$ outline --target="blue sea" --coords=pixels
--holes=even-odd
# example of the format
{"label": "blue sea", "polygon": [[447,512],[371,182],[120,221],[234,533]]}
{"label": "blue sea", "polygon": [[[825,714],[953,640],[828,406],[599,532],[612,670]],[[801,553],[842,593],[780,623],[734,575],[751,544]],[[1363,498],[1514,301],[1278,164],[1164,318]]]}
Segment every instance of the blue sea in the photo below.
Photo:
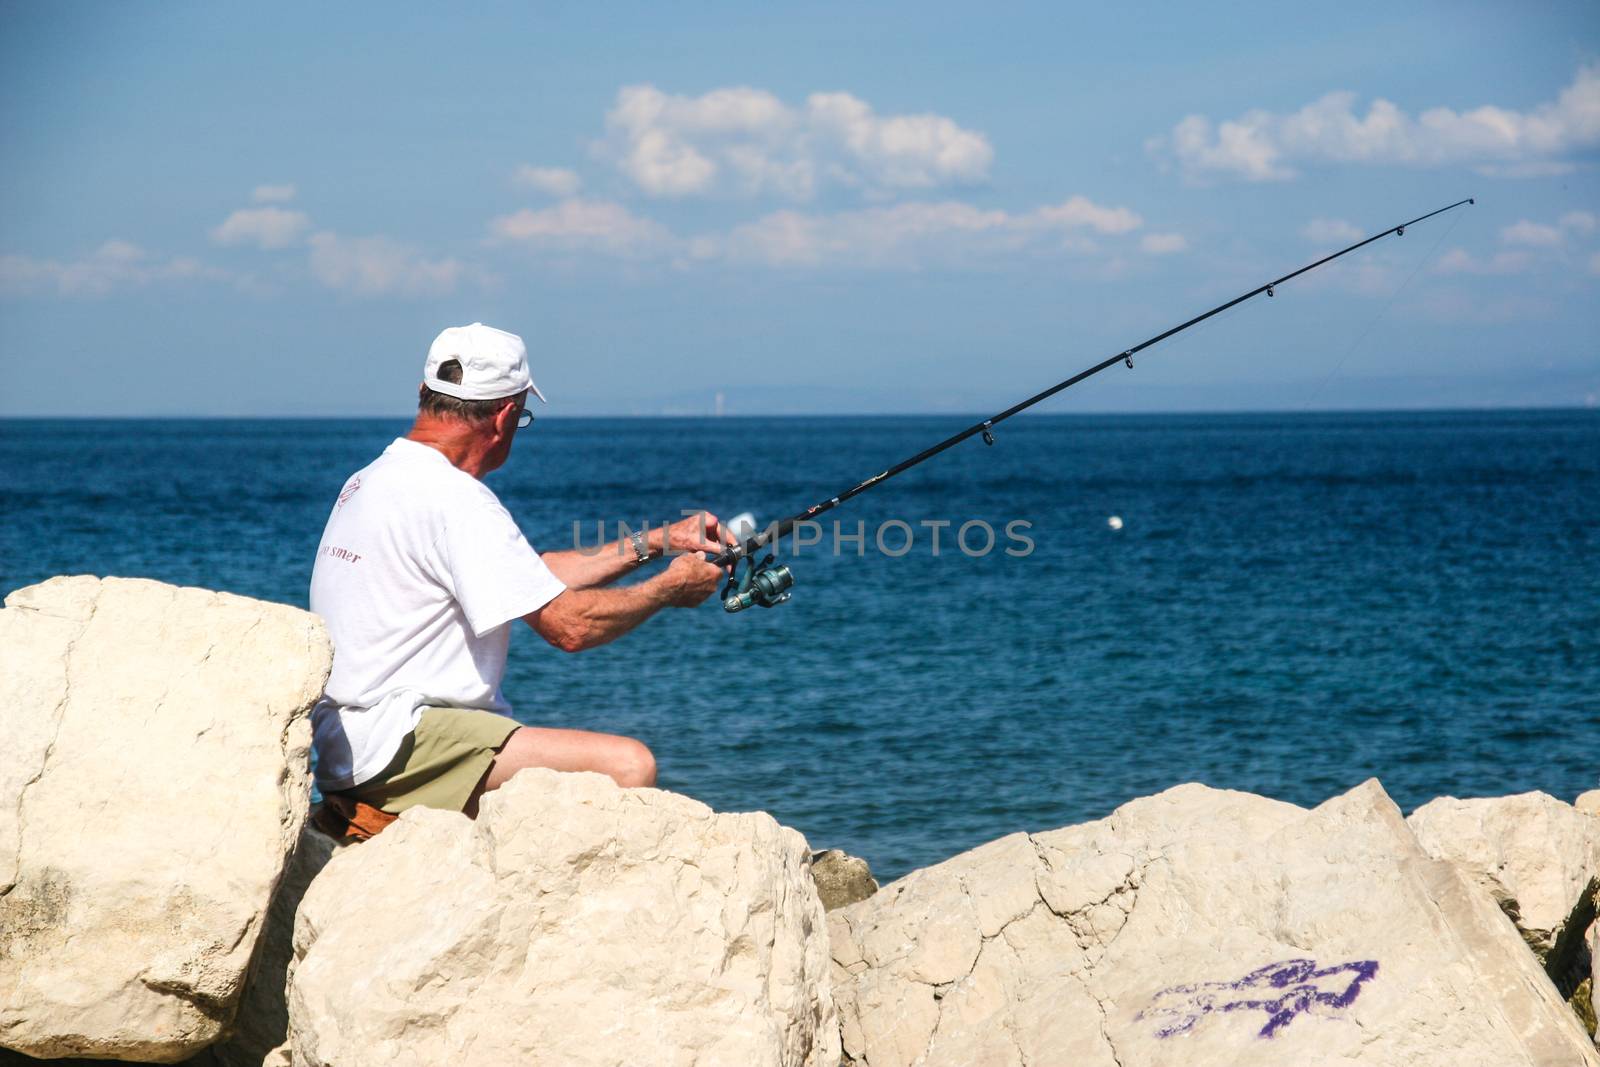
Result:
{"label": "blue sea", "polygon": [[[974,440],[828,514],[821,543],[786,554],[798,580],[791,604],[728,616],[716,604],[664,614],[610,647],[566,656],[522,631],[513,642],[507,692],[523,722],[635,734],[657,751],[663,784],[725,810],[765,809],[821,846],[863,855],[881,877],[894,877],[1017,829],[1043,829],[1099,817],[1126,800],[1191,780],[1311,805],[1376,775],[1406,811],[1432,798],[1545,790],[1567,800],[1600,781],[1600,411],[1016,418],[1000,427],[993,448]],[[144,576],[305,606],[314,549],[341,482],[407,429],[405,420],[69,421],[0,420],[0,592],[63,573]],[[592,544],[595,524],[659,522],[690,506],[776,519],[837,493],[966,424],[951,417],[541,420],[519,435],[511,463],[488,480],[539,548],[572,548],[575,519]],[[1005,534],[1010,522],[1029,523],[1030,554]],[[833,519],[866,542],[834,544]]]}

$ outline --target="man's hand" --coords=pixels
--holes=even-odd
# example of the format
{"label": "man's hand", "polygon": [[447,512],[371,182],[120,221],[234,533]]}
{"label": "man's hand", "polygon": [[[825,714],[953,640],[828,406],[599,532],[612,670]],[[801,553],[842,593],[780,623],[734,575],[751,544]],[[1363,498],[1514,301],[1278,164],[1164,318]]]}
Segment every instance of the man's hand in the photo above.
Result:
{"label": "man's hand", "polygon": [[674,559],[660,579],[667,587],[667,604],[676,607],[695,607],[709,597],[717,588],[724,576],[723,569],[706,561],[697,551]]}
{"label": "man's hand", "polygon": [[672,553],[695,553],[704,552],[717,554],[730,545],[737,543],[737,538],[730,532],[723,530],[716,515],[703,511],[669,525],[666,530],[666,551]]}

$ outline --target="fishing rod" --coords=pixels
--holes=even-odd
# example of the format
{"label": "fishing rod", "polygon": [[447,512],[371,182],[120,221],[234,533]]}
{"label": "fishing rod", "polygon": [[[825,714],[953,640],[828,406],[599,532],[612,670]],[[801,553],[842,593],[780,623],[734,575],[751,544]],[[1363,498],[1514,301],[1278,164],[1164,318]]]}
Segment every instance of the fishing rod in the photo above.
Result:
{"label": "fishing rod", "polygon": [[[1464,199],[1390,228],[1264,284],[1120,352],[1016,404],[937,443],[842,492],[741,540],[710,560],[715,564],[734,568],[723,594],[725,611],[736,612],[754,606],[773,607],[788,600],[794,579],[788,566],[774,565],[772,553],[757,563],[754,554],[767,545],[778,542],[800,522],[809,521],[852,498],[978,434],[986,445],[994,445],[993,426],[1120,362],[1132,369],[1134,355],[1265,292],[1270,299],[1279,285],[1390,235],[1403,236],[1406,228],[1461,206],[1475,204],[1475,198]],[[741,575],[737,567],[741,560],[747,565]]]}

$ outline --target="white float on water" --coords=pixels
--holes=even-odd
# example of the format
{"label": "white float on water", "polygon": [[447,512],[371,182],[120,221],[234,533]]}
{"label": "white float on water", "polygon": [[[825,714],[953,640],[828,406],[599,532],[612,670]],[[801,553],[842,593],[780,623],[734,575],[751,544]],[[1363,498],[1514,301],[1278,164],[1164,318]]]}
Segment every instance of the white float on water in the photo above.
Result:
{"label": "white float on water", "polygon": [[1107,525],[1113,530],[1120,530],[1123,526],[1123,521],[1120,516],[1112,515],[1107,520]]}

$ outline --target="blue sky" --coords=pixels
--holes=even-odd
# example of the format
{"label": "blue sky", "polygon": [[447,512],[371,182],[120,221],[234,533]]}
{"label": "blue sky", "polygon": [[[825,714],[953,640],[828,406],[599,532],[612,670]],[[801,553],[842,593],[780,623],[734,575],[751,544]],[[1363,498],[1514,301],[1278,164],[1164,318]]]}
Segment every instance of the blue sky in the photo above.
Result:
{"label": "blue sky", "polygon": [[1106,373],[1048,403],[1061,412],[1597,404],[1600,396],[1600,10],[1593,3],[1237,6],[828,4],[734,5],[275,5],[0,4],[0,415],[395,415],[410,409],[426,346],[441,326],[479,320],[524,334],[552,414],[705,413],[721,392],[728,413],[989,411],[1348,241],[1469,195],[1479,204],[1421,225],[1148,352],[1135,373]]}

